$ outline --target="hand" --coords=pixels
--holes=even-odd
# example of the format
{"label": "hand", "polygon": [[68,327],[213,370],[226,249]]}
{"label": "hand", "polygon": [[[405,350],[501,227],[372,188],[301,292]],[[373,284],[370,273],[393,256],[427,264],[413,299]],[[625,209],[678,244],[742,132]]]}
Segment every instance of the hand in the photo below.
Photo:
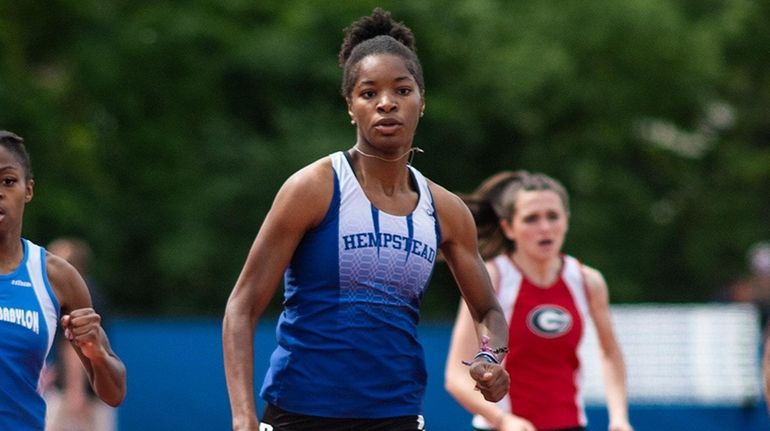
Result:
{"label": "hand", "polygon": [[104,349],[105,339],[105,335],[101,325],[101,317],[91,308],[81,308],[73,311],[69,314],[62,316],[60,322],[63,329],[65,337],[73,344],[79,347],[83,355],[90,359],[95,359],[101,357],[107,353]]}
{"label": "hand", "polygon": [[271,426],[267,424],[260,423],[256,417],[253,415],[249,418],[241,418],[233,417],[233,423],[232,427],[233,431],[255,431],[272,430]]}
{"label": "hand", "polygon": [[497,428],[498,431],[538,431],[531,422],[523,418],[514,415],[509,413],[503,415]]}
{"label": "hand", "polygon": [[487,401],[496,402],[500,400],[507,394],[509,386],[509,375],[501,365],[488,362],[482,359],[478,359],[473,362],[470,367],[469,372],[471,376],[476,382],[475,388],[481,392]]}

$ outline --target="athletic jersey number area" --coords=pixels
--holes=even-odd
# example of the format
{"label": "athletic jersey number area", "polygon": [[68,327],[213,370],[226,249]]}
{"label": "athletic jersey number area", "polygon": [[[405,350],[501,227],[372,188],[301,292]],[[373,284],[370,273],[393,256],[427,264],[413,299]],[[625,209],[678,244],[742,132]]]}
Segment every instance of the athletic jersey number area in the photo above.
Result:
{"label": "athletic jersey number area", "polygon": [[12,273],[0,275],[0,430],[44,430],[45,403],[38,391],[38,382],[43,364],[52,344],[59,313],[59,305],[53,294],[45,272],[45,250],[27,240],[23,240],[24,256],[19,266]]}
{"label": "athletic jersey number area", "polygon": [[308,415],[344,418],[379,418],[421,414],[426,378],[423,350],[416,333],[421,301],[433,270],[440,235],[434,207],[426,180],[415,168],[409,167],[411,178],[419,193],[417,205],[410,215],[396,216],[377,210],[367,199],[344,153],[340,152],[330,155],[334,175],[334,193],[330,207],[322,223],[303,237],[285,274],[284,310],[279,319],[277,330],[277,345],[260,394],[269,402],[287,411]]}

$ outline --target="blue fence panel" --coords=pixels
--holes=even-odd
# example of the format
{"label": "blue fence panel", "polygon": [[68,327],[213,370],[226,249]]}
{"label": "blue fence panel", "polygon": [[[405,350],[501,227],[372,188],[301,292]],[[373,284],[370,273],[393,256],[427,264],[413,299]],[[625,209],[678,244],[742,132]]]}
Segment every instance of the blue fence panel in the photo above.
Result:
{"label": "blue fence panel", "polygon": [[224,376],[221,340],[221,325],[220,321],[195,319],[185,320],[114,320],[109,328],[113,348],[125,363],[127,370],[127,397],[117,413],[120,431],[145,430],[226,430],[230,428],[230,415]]}
{"label": "blue fence panel", "polygon": [[[225,383],[221,342],[221,321],[217,319],[186,319],[164,320],[142,319],[122,319],[113,321],[109,331],[114,347],[128,368],[128,387],[127,398],[118,413],[120,431],[144,431],[178,429],[195,430],[226,430],[230,428],[230,414]],[[630,415],[636,431],[696,430],[701,431],[757,431],[770,429],[770,422],[764,402],[748,406],[631,406]],[[443,390],[443,372],[451,328],[449,324],[423,323],[420,328],[420,335],[425,348],[429,377],[425,403],[425,415],[428,428],[433,431],[469,430],[470,416]],[[269,356],[275,345],[274,321],[265,321],[258,328],[255,340],[255,392],[259,388]],[[607,430],[607,415],[605,408],[593,406],[588,409],[591,430]]]}

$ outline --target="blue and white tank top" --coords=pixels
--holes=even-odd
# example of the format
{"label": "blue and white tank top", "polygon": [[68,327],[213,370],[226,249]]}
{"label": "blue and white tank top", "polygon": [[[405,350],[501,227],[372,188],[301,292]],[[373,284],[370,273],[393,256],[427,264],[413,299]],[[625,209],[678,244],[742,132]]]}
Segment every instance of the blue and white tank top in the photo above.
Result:
{"label": "blue and white tank top", "polygon": [[46,405],[38,389],[38,382],[45,359],[52,345],[59,316],[59,305],[53,293],[46,274],[45,263],[45,250],[29,241],[22,238],[24,257],[19,266],[12,273],[0,275],[0,430],[44,430]]}
{"label": "blue and white tank top", "polygon": [[378,210],[366,197],[345,154],[338,151],[330,156],[334,174],[334,193],[328,212],[320,225],[306,234],[299,245],[285,274],[284,308],[277,326],[277,348],[273,353],[260,395],[268,402],[290,412],[315,416],[345,418],[379,418],[421,414],[426,381],[426,373],[423,350],[417,336],[421,300],[432,273],[440,240],[440,232],[433,202],[426,179],[413,167],[409,166],[410,176],[420,195],[414,211],[406,216],[396,216]]}

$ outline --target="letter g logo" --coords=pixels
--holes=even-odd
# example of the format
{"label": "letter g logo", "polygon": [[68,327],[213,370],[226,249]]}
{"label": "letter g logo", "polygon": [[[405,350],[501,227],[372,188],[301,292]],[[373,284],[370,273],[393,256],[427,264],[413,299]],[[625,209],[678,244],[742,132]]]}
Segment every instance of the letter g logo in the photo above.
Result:
{"label": "letter g logo", "polygon": [[546,338],[555,338],[567,333],[572,326],[572,315],[565,309],[557,305],[549,304],[545,304],[534,308],[527,317],[527,327],[536,334]]}

